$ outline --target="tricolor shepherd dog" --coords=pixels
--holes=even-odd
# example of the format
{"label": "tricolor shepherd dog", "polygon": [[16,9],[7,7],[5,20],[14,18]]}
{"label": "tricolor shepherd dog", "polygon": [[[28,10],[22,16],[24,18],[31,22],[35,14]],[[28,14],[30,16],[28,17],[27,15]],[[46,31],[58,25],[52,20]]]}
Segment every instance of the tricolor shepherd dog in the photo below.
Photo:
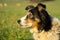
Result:
{"label": "tricolor shepherd dog", "polygon": [[24,28],[29,28],[31,33],[33,33],[33,36],[34,40],[60,40],[59,38],[60,36],[59,37],[60,32],[59,34],[60,30],[59,32],[60,28],[60,23],[59,19],[58,19],[54,17],[50,16],[46,10],[46,5],[41,3],[39,3],[35,6],[31,5],[29,5],[24,9],[27,11],[25,16],[21,18],[18,20],[18,24],[22,26]]}

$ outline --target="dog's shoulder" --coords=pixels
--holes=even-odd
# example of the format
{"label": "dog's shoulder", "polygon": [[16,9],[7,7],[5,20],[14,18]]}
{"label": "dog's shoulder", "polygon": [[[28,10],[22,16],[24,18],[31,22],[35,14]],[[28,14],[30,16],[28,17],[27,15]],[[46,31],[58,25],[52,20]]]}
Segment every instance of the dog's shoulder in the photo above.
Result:
{"label": "dog's shoulder", "polygon": [[53,27],[54,26],[59,25],[60,27],[60,20],[59,19],[55,17],[51,17]]}

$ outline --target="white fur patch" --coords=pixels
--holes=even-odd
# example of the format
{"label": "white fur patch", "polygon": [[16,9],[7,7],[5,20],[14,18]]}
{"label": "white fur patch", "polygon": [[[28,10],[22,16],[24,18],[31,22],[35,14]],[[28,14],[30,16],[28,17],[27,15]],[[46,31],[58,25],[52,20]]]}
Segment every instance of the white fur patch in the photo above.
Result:
{"label": "white fur patch", "polygon": [[34,40],[59,40],[59,36],[58,33],[60,33],[59,31],[60,29],[60,21],[56,18],[52,18],[52,29],[51,30],[47,32],[43,30],[42,32],[38,33],[37,28],[33,28],[30,30],[33,34]]}
{"label": "white fur patch", "polygon": [[26,19],[27,15],[26,15],[19,20],[21,20],[20,24],[25,28],[27,27],[31,27],[32,25],[32,23],[26,23]]}
{"label": "white fur patch", "polygon": [[26,15],[19,20],[21,20],[21,24],[24,25],[25,25],[26,20],[25,22],[25,20],[27,15]]}

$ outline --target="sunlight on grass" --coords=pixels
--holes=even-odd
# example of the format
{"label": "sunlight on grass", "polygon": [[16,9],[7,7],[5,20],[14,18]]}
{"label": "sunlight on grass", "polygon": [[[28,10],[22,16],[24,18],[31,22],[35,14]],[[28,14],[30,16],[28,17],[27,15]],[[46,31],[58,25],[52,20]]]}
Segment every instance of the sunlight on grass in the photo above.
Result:
{"label": "sunlight on grass", "polygon": [[[28,29],[23,29],[18,25],[17,20],[26,14],[25,9],[26,6],[31,4],[33,3],[29,3],[26,1],[22,2],[21,1],[21,6],[18,7],[15,5],[17,2],[14,4],[11,3],[11,5],[8,1],[7,4],[8,2],[7,7],[2,6],[4,7],[0,7],[0,40],[33,40],[32,34],[30,33]],[[60,19],[60,4],[59,6],[60,2],[59,3],[60,0],[56,0],[54,1],[48,2],[44,2],[42,3],[46,4],[47,10],[49,14]],[[33,4],[34,5],[37,3]]]}

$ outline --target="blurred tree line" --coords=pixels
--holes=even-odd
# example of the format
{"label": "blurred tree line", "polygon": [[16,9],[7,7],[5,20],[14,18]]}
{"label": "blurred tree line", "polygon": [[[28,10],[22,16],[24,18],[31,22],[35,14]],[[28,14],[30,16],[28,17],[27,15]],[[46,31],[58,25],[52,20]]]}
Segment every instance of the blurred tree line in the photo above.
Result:
{"label": "blurred tree line", "polygon": [[4,3],[5,2],[12,3],[10,2],[14,3],[12,2],[18,2],[29,1],[34,3],[35,2],[41,2],[50,1],[54,1],[52,0],[0,0],[0,3]]}
{"label": "blurred tree line", "polygon": [[52,0],[28,0],[31,2],[39,2],[50,1],[54,1]]}

